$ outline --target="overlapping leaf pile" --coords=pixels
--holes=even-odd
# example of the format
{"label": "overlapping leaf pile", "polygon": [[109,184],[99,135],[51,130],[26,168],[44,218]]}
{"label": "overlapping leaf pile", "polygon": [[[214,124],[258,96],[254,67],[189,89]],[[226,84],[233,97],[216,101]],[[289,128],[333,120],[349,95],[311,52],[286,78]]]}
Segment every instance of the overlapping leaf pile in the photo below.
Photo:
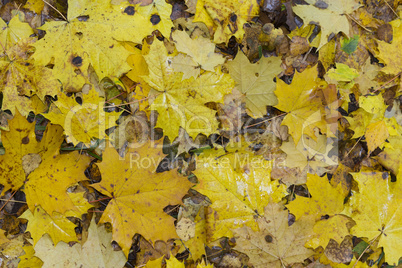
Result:
{"label": "overlapping leaf pile", "polygon": [[20,0],[1,7],[0,52],[1,131],[0,180],[2,191],[0,202],[0,253],[2,267],[124,267],[134,267],[387,267],[400,265],[402,245],[402,169],[400,155],[402,145],[401,76],[402,21],[398,15],[402,8],[399,1],[388,1],[384,6],[374,1],[306,0],[303,5],[297,1],[232,1],[192,0],[178,1],[152,0],[50,1]]}

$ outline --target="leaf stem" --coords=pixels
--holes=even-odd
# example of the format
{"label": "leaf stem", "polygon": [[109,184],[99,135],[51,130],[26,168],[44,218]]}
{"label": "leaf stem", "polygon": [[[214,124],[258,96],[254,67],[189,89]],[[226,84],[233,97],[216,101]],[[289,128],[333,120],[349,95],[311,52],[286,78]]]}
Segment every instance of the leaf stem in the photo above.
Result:
{"label": "leaf stem", "polygon": [[347,16],[348,17],[354,22],[368,32],[372,33],[372,31],[368,29],[358,22],[358,21],[348,14],[346,14]]}
{"label": "leaf stem", "polygon": [[[9,60],[11,60],[8,54],[7,53],[6,49],[5,48],[5,47],[1,41],[0,43],[1,47],[3,48],[4,54]],[[3,57],[3,55],[0,56]]]}
{"label": "leaf stem", "polygon": [[356,261],[352,268],[355,268],[357,264],[362,257],[364,253],[368,250],[375,241],[383,232],[382,230],[381,233],[376,236],[378,237],[375,237],[369,245],[365,248]]}

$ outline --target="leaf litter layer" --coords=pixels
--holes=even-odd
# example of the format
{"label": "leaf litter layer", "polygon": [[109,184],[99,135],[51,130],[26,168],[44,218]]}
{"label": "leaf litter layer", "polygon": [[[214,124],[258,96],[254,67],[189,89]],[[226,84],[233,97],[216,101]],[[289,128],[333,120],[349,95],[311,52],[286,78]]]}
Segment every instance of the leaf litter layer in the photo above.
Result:
{"label": "leaf litter layer", "polygon": [[0,160],[0,256],[4,267],[393,267],[400,265],[402,233],[400,204],[402,198],[400,149],[402,144],[401,61],[401,2],[397,1],[365,1],[323,0],[291,1],[129,0],[49,0],[45,1],[19,0],[2,5],[0,11],[0,84],[1,100],[0,123],[1,135]]}

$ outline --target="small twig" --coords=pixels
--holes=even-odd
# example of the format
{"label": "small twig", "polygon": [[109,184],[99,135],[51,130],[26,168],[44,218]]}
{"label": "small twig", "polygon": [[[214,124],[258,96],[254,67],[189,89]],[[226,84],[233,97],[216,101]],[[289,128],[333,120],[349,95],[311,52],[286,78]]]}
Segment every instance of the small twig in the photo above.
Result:
{"label": "small twig", "polygon": [[7,202],[11,202],[10,201],[13,197],[17,191],[14,191],[12,195],[10,197],[0,209],[0,211],[2,211],[4,207],[9,203]]}
{"label": "small twig", "polygon": [[84,149],[84,144],[82,144],[80,150],[78,157],[76,160],[76,162],[74,166],[78,166],[77,165],[81,157],[82,153],[85,148]]}
{"label": "small twig", "polygon": [[68,21],[66,17],[58,10],[53,6],[45,0],[41,0],[52,8],[58,13],[60,14],[65,21]]}
{"label": "small twig", "polygon": [[127,261],[126,264],[127,265],[128,265],[133,268],[135,267],[131,264],[131,263]]}
{"label": "small twig", "polygon": [[395,11],[389,4],[386,0],[384,0],[385,3],[391,10],[396,16],[398,19],[399,17],[399,16]]}
{"label": "small twig", "polygon": [[289,113],[285,113],[283,114],[269,118],[265,120],[263,120],[257,123],[250,125],[249,125],[244,128],[248,128],[262,123],[267,122],[278,117],[280,117],[288,114]]}
{"label": "small twig", "polygon": [[373,93],[377,92],[377,91],[382,89],[383,88],[388,84],[395,80],[397,78],[402,74],[402,72],[399,72],[397,75],[390,80],[388,81],[380,87],[376,89],[373,91],[371,92]]}
{"label": "small twig", "polygon": [[167,213],[168,214],[174,210],[181,205],[177,205],[175,206],[171,209],[168,211],[164,213]]}
{"label": "small twig", "polygon": [[189,250],[185,244],[182,239],[179,239],[184,248],[188,251],[190,256],[192,256],[192,254],[190,250]]}
{"label": "small twig", "polygon": [[296,199],[294,198],[293,197],[295,196],[293,196],[295,192],[295,184],[293,184],[291,195],[291,198],[293,198],[292,200]]}
{"label": "small twig", "polygon": [[224,249],[220,250],[214,253],[215,254],[207,255],[207,258],[210,258],[220,254],[224,251],[222,250]]}
{"label": "small twig", "polygon": [[[133,112],[128,110],[123,107],[120,107],[121,110],[125,111],[131,115],[133,114]],[[106,108],[114,108],[114,106],[109,106],[111,107],[103,107]]]}
{"label": "small twig", "polygon": [[123,94],[125,93],[123,92],[119,94],[105,101],[106,102],[104,103],[109,102],[114,99],[122,95]]}
{"label": "small twig", "polygon": [[381,233],[376,237],[372,240],[372,241],[364,250],[360,255],[356,261],[352,268],[355,268],[357,264],[362,257],[364,253],[368,250],[375,241],[383,232],[381,230]]}
{"label": "small twig", "polygon": [[17,8],[17,12],[18,10],[20,13],[20,9],[22,5],[22,3],[20,3]]}
{"label": "small twig", "polygon": [[346,14],[347,16],[348,17],[352,20],[358,25],[365,30],[371,33],[372,31],[368,29],[359,23],[358,21],[348,14]]}
{"label": "small twig", "polygon": [[347,157],[359,142],[362,138],[364,136],[361,136],[354,145],[349,151],[346,155],[345,157]]}
{"label": "small twig", "polygon": [[111,197],[105,197],[97,200],[89,201],[89,203],[92,203],[99,202],[99,201],[111,199]]}
{"label": "small twig", "polygon": [[310,47],[309,51],[306,53],[302,61],[306,61],[307,56],[308,56],[313,48],[314,47]]}
{"label": "small twig", "polygon": [[[1,41],[0,44],[4,51],[5,57],[6,55],[9,59],[9,56],[6,51],[5,47],[2,43]],[[11,60],[11,59],[10,58],[10,60]]]}
{"label": "small twig", "polygon": [[19,203],[25,203],[25,204],[28,202],[15,200],[5,199],[0,199],[0,201],[5,201]]}
{"label": "small twig", "polygon": [[283,262],[282,259],[283,258],[279,258],[280,261],[283,268],[287,268],[286,267]]}
{"label": "small twig", "polygon": [[84,144],[82,144],[80,150],[79,155],[80,153],[80,157],[84,149]]}
{"label": "small twig", "polygon": [[111,108],[123,106],[130,104],[132,104],[143,101],[144,100],[146,100],[153,97],[160,95],[158,94],[154,94],[156,95],[149,96],[145,98],[138,100],[133,101],[131,102],[125,103],[118,105],[105,106],[104,108]]}
{"label": "small twig", "polygon": [[[129,88],[129,90],[130,92],[134,91],[131,89],[133,89],[139,84],[135,83]],[[141,89],[142,89],[142,88],[140,85]]]}

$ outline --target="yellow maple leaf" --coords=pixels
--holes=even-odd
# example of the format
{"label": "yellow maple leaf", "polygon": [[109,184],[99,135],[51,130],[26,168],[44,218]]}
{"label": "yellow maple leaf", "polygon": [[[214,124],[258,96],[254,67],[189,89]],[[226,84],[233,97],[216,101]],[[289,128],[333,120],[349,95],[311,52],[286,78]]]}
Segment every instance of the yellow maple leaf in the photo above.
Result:
{"label": "yellow maple leaf", "polygon": [[349,67],[348,65],[341,63],[336,63],[336,69],[331,69],[326,73],[325,77],[327,82],[330,83],[337,85],[337,89],[339,90],[342,100],[349,101],[349,96],[352,92],[351,90],[354,85],[356,80],[359,76],[359,74],[357,70]]}
{"label": "yellow maple leaf", "polygon": [[64,215],[67,217],[72,217],[81,218],[82,215],[87,213],[88,210],[93,207],[87,200],[84,196],[85,192],[71,192],[73,193],[68,192],[68,195],[74,205],[76,209],[67,211]]}
{"label": "yellow maple leaf", "polygon": [[51,70],[42,66],[35,65],[34,61],[30,58],[28,54],[35,39],[31,38],[30,39],[26,39],[9,48],[6,55],[0,58],[0,89],[3,93],[3,105],[2,107],[4,110],[9,109],[14,115],[16,107],[25,116],[31,111],[38,112],[42,112],[41,110],[37,111],[30,98],[36,94],[43,102],[46,95],[55,96],[58,92],[61,84],[54,78]]}
{"label": "yellow maple leaf", "polygon": [[102,174],[102,179],[100,183],[90,185],[103,194],[112,198],[102,216],[100,223],[107,222],[111,222],[113,226],[113,240],[119,243],[124,252],[127,256],[132,243],[132,238],[136,232],[154,242],[159,239],[166,240],[177,237],[174,226],[174,219],[163,211],[164,207],[181,203],[181,199],[188,190],[192,184],[186,178],[179,176],[175,170],[167,172],[159,173],[155,172],[158,164],[164,157],[158,143],[147,142],[139,148],[127,150],[125,158],[121,159],[115,149],[111,146],[107,147],[103,155],[103,159],[101,163],[97,164]]}
{"label": "yellow maple leaf", "polygon": [[350,94],[354,93],[355,98],[359,100],[360,95],[366,95],[370,93],[370,89],[378,88],[378,83],[374,79],[378,73],[381,68],[377,65],[371,63],[369,58],[363,66],[355,67],[356,69],[352,68],[345,64],[341,63],[336,63],[336,69],[330,69],[325,76],[326,82],[336,84],[339,91],[341,100],[346,100],[342,104],[342,108],[347,111],[349,102],[354,102],[350,98]]}
{"label": "yellow maple leaf", "polygon": [[[25,168],[26,164],[30,164],[32,168],[29,170],[32,171],[35,167],[39,166],[41,161],[48,158],[51,158],[58,153],[61,144],[63,140],[62,128],[58,126],[48,126],[40,143],[36,140],[35,129],[35,123],[29,123],[26,118],[21,115],[17,111],[13,119],[9,121],[9,131],[2,131],[2,139],[3,145],[6,150],[5,154],[0,156],[0,170],[2,170],[0,177],[0,183],[4,186],[3,191],[4,193],[9,190],[18,190],[24,183],[28,175]],[[29,158],[25,159],[28,155],[36,155],[39,161],[34,164]]]}
{"label": "yellow maple leaf", "polygon": [[[11,266],[8,264],[14,264],[17,260],[18,262],[18,257],[22,255],[24,252],[22,248],[24,243],[24,236],[23,234],[19,234],[11,236],[10,235],[8,239],[3,233],[3,230],[0,231],[0,252],[1,258],[4,264],[8,266]],[[3,222],[5,223],[4,219]]]}
{"label": "yellow maple leaf", "polygon": [[[289,35],[288,33],[288,37],[292,40],[294,36],[305,38],[312,47],[318,47],[320,44],[321,36],[321,32],[312,40],[310,40],[310,38],[313,34],[315,25],[311,24],[307,24],[309,25],[303,25],[302,27],[294,29]],[[320,60],[324,60],[323,64],[326,70],[327,68],[326,62],[331,58],[332,57],[328,57],[329,59],[325,59],[327,55],[324,53],[323,49],[322,49],[319,54]],[[323,53],[325,57],[323,59]]]}
{"label": "yellow maple leaf", "polygon": [[207,135],[217,132],[218,122],[215,117],[216,111],[203,105],[208,102],[223,102],[224,95],[230,93],[233,87],[234,82],[229,75],[219,72],[205,72],[196,79],[193,78],[182,80],[182,73],[174,73],[171,66],[171,60],[163,43],[155,39],[151,46],[149,54],[144,56],[149,68],[149,75],[142,77],[158,94],[151,105],[151,109],[158,111],[157,127],[161,127],[164,131],[164,133],[172,142],[178,135],[180,127],[184,128],[193,139],[200,133]]}
{"label": "yellow maple leaf", "polygon": [[275,93],[278,99],[278,103],[275,107],[287,113],[282,121],[282,125],[288,126],[289,132],[292,136],[296,146],[304,133],[314,139],[316,139],[314,130],[317,126],[323,134],[327,132],[327,125],[325,119],[326,114],[320,98],[316,94],[316,90],[320,88],[325,87],[325,83],[319,81],[318,76],[317,68],[313,67],[301,73],[296,72],[291,85],[286,84],[283,80],[277,80],[277,86]]}
{"label": "yellow maple leaf", "polygon": [[234,60],[228,63],[229,72],[231,76],[236,82],[238,86],[237,89],[244,94],[246,101],[246,107],[250,112],[252,117],[256,118],[261,117],[267,113],[266,106],[272,106],[277,105],[278,101],[274,93],[276,85],[273,79],[282,72],[281,64],[282,62],[280,57],[270,57],[268,58],[262,57],[257,63],[251,64],[247,57],[239,50]]}
{"label": "yellow maple leaf", "polygon": [[312,238],[306,244],[307,247],[310,247],[315,249],[320,246],[325,249],[331,239],[335,240],[339,244],[341,244],[345,237],[349,235],[349,231],[346,225],[350,220],[346,217],[342,215],[335,215],[328,219],[324,219],[317,222],[314,226],[313,231],[314,233]]}
{"label": "yellow maple leaf", "polygon": [[321,258],[320,259],[320,263],[327,265],[331,265],[328,267],[335,268],[369,268],[374,266],[369,266],[366,262],[358,261],[355,255],[353,257],[349,264],[337,263],[331,261],[327,258],[325,254],[322,254]]}
{"label": "yellow maple leaf", "polygon": [[185,266],[183,262],[181,262],[178,260],[173,256],[170,257],[170,258],[166,260],[166,268],[185,268]]}
{"label": "yellow maple leaf", "polygon": [[23,13],[18,12],[7,24],[1,17],[0,19],[0,40],[1,46],[0,50],[3,54],[10,48],[16,44],[22,39],[29,37],[30,35],[34,33],[33,29],[29,25],[29,24],[21,21],[20,19],[23,15]]}
{"label": "yellow maple leaf", "polygon": [[239,1],[229,0],[220,1],[208,0],[198,0],[196,7],[196,13],[194,18],[194,22],[200,21],[205,23],[211,31],[214,31],[214,43],[227,43],[231,36],[235,36],[238,40],[242,39],[244,34],[243,25],[259,14],[259,7],[257,1],[253,0],[249,1],[243,0]]}
{"label": "yellow maple leaf", "polygon": [[323,1],[311,0],[307,0],[305,1],[311,5],[298,5],[293,7],[293,11],[302,18],[305,24],[313,22],[318,22],[321,27],[321,39],[319,43],[318,49],[320,49],[326,42],[330,34],[333,33],[337,34],[338,32],[342,32],[349,36],[350,27],[347,15],[353,12],[353,10],[359,7],[359,4],[354,0],[353,1],[347,0],[327,0]]}
{"label": "yellow maple leaf", "polygon": [[397,265],[398,261],[401,256],[400,251],[402,247],[402,214],[400,205],[402,201],[401,192],[398,187],[392,187],[396,182],[389,182],[390,178],[389,174],[385,172],[369,172],[351,173],[355,181],[358,181],[359,192],[353,191],[353,195],[350,198],[350,205],[353,210],[351,215],[352,219],[356,222],[356,226],[351,229],[351,233],[358,237],[366,237],[371,241],[378,238],[378,247],[383,247],[385,255],[385,260],[390,265]]}
{"label": "yellow maple leaf", "polygon": [[338,164],[336,156],[329,157],[331,150],[335,147],[329,141],[325,135],[320,135],[317,137],[317,141],[315,141],[307,135],[303,135],[300,142],[299,142],[296,147],[291,137],[288,142],[283,142],[280,148],[287,156],[284,165],[291,168],[299,167],[302,171],[307,165],[309,169],[317,172],[321,170],[325,167],[331,166],[335,166]]}
{"label": "yellow maple leaf", "polygon": [[148,268],[158,268],[162,267],[162,261],[164,260],[164,256],[162,256],[159,258],[154,260],[150,260],[146,263],[145,267]]}
{"label": "yellow maple leaf", "polygon": [[375,115],[372,114],[367,112],[364,109],[360,108],[350,114],[350,116],[346,117],[345,117],[348,121],[350,125],[350,129],[354,130],[354,134],[352,137],[353,139],[356,138],[363,136],[365,133],[368,125],[372,122]]}
{"label": "yellow maple leaf", "polygon": [[353,139],[365,135],[369,152],[369,154],[377,148],[382,146],[386,140],[390,135],[395,136],[400,134],[400,127],[396,121],[397,120],[390,120],[384,117],[385,113],[387,107],[384,102],[383,96],[381,94],[373,96],[361,96],[359,99],[359,104],[360,108],[350,114],[350,117],[346,117],[350,124],[350,128],[354,131]]}
{"label": "yellow maple leaf", "polygon": [[47,235],[43,236],[35,246],[35,255],[43,261],[45,267],[116,267],[123,267],[126,261],[126,259],[122,251],[114,251],[111,241],[112,234],[107,232],[104,226],[97,226],[93,216],[93,218],[88,229],[88,238],[82,246],[78,242],[72,246],[63,242],[58,243],[55,247]]}
{"label": "yellow maple leaf", "polygon": [[78,104],[73,96],[68,98],[65,94],[60,94],[58,100],[54,103],[60,112],[56,110],[43,115],[47,118],[54,124],[57,124],[62,126],[67,137],[75,146],[80,142],[82,142],[87,146],[89,146],[93,138],[102,139],[106,138],[105,130],[116,125],[115,121],[117,120],[122,112],[113,112],[107,113],[103,111],[104,103],[104,98],[100,97],[94,88],[87,93],[82,95],[82,105]]}
{"label": "yellow maple leaf", "polygon": [[192,78],[190,77],[196,78],[199,76],[201,71],[201,67],[189,56],[182,53],[179,53],[179,54],[172,58],[172,68],[173,68],[175,72],[179,72],[183,73],[182,80]]}
{"label": "yellow maple leaf", "polygon": [[386,107],[383,96],[380,94],[378,95],[370,96],[362,96],[359,100],[359,106],[367,112],[371,113],[372,114],[377,118],[383,118]]}
{"label": "yellow maple leaf", "polygon": [[42,1],[28,0],[24,6],[23,7],[30,10],[39,15],[42,11],[45,5],[46,4]]}
{"label": "yellow maple leaf", "polygon": [[231,229],[245,225],[249,226],[254,230],[259,230],[254,218],[258,215],[263,215],[265,207],[271,198],[275,202],[279,202],[286,194],[286,186],[278,183],[278,181],[271,181],[270,175],[270,171],[272,167],[272,161],[267,161],[261,156],[256,156],[253,152],[242,150],[230,152],[227,154],[222,150],[209,149],[203,152],[197,160],[197,169],[193,172],[199,181],[195,189],[210,199],[212,203],[211,207],[213,211],[207,218],[208,237],[208,241],[212,241],[224,236],[231,236]]}
{"label": "yellow maple leaf", "polygon": [[235,249],[248,255],[251,263],[257,268],[270,267],[274,268],[287,267],[294,263],[302,262],[313,254],[313,251],[304,247],[304,243],[310,238],[314,222],[313,217],[303,217],[299,220],[289,227],[288,222],[288,213],[281,205],[274,203],[269,203],[265,208],[264,217],[258,217],[257,222],[260,230],[257,232],[245,226],[239,229],[232,230],[235,234],[236,244]]}
{"label": "yellow maple leaf", "polygon": [[382,152],[376,157],[380,163],[382,165],[386,168],[392,171],[394,174],[399,175],[399,169],[401,165],[402,161],[401,160],[400,153],[402,150],[402,137],[400,136],[392,136],[388,138],[389,143],[385,143],[383,152]]}
{"label": "yellow maple leaf", "polygon": [[[141,111],[145,111],[145,113],[149,116],[150,112],[149,111],[149,104],[150,102],[151,104],[154,99],[154,97],[158,95],[158,93],[151,89],[151,87],[141,78],[137,81],[139,81],[135,87],[135,91],[129,96],[134,100],[134,105],[138,103],[138,109]],[[131,99],[128,100],[131,101]]]}
{"label": "yellow maple leaf", "polygon": [[[141,83],[141,76],[146,75],[148,75],[148,67],[146,62],[142,54],[142,51],[137,48],[131,48],[132,54],[127,58],[127,62],[132,69],[127,73],[127,77],[134,81],[134,82]],[[127,91],[131,91],[130,89]]]}
{"label": "yellow maple leaf", "polygon": [[152,30],[158,30],[167,38],[170,36],[171,30],[174,26],[172,21],[170,17],[172,12],[172,5],[164,0],[153,0],[151,4],[139,7],[137,12],[144,17],[144,20],[139,22],[136,26],[140,25],[142,29],[141,31],[146,34],[142,34],[142,38],[146,37],[147,34],[151,34]]}
{"label": "yellow maple leaf", "polygon": [[381,69],[381,71],[387,73],[395,75],[401,72],[402,58],[400,52],[402,48],[402,27],[401,18],[390,22],[393,29],[393,34],[392,43],[390,44],[384,41],[378,41],[378,49],[379,51],[378,56],[382,63],[385,63],[385,67]]}
{"label": "yellow maple leaf", "polygon": [[203,259],[201,263],[198,263],[197,268],[212,268],[215,266],[212,264],[206,264],[204,261]]}
{"label": "yellow maple leaf", "polygon": [[19,257],[20,259],[19,263],[18,264],[18,268],[39,268],[43,266],[43,261],[38,258],[39,257],[34,256],[35,252],[33,246],[29,244],[23,246],[23,251],[24,249],[25,254]]}
{"label": "yellow maple leaf", "polygon": [[389,133],[386,125],[384,121],[378,121],[367,126],[365,138],[366,138],[369,154],[375,150],[376,148],[381,146],[389,136]]}
{"label": "yellow maple leaf", "polygon": [[153,31],[141,24],[146,19],[136,11],[134,6],[125,4],[119,5],[113,5],[106,1],[99,1],[94,4],[93,1],[84,0],[86,1],[68,0],[68,13],[66,21],[56,21],[46,22],[40,29],[46,31],[46,36],[34,44],[36,50],[33,56],[36,63],[45,66],[54,59],[53,75],[61,81],[65,90],[74,92],[79,91],[88,80],[88,66],[91,65],[100,79],[109,76],[118,76],[130,70],[126,60],[130,53],[118,40],[129,40],[140,44],[143,38]]}
{"label": "yellow maple leaf", "polygon": [[48,234],[53,242],[57,244],[61,241],[67,242],[74,241],[78,241],[75,231],[76,225],[61,214],[56,212],[52,213],[51,217],[45,210],[38,206],[33,210],[33,214],[29,209],[24,212],[20,217],[28,220],[27,232],[30,232],[31,236],[33,239],[35,245],[41,239],[44,234]]}
{"label": "yellow maple leaf", "polygon": [[374,79],[382,68],[378,65],[376,64],[371,64],[371,62],[369,58],[368,58],[363,66],[361,66],[361,70],[359,73],[359,77],[356,78],[355,81],[359,86],[359,90],[361,95],[365,95],[370,93],[370,90],[376,89],[380,87],[379,82]]}
{"label": "yellow maple leaf", "polygon": [[[331,39],[330,41],[324,44],[321,48],[319,52],[319,60],[323,65],[324,69],[327,70],[335,64],[336,48],[335,50],[336,43],[334,39]],[[318,36],[314,39],[314,43],[319,38],[318,42],[319,41],[316,46],[317,48],[321,41],[321,31]],[[314,29],[315,25],[311,25],[314,27],[310,30]]]}
{"label": "yellow maple leaf", "polygon": [[76,183],[83,180],[87,180],[84,174],[84,172],[90,161],[90,157],[82,155],[75,151],[74,152],[67,154],[56,155],[42,159],[41,165],[31,173],[28,175],[28,182],[26,182],[24,191],[26,195],[27,204],[32,212],[39,204],[48,214],[52,215],[53,212],[57,212],[63,214],[68,211],[71,210],[79,211],[72,199],[67,192],[67,188]]}
{"label": "yellow maple leaf", "polygon": [[187,54],[187,56],[180,54],[172,59],[172,65],[175,71],[183,72],[183,76],[182,79],[187,79],[191,77],[197,78],[200,73],[200,68],[209,71],[213,71],[216,66],[225,63],[225,58],[221,54],[215,53],[215,44],[211,42],[209,38],[205,38],[201,36],[195,39],[190,38],[190,36],[184,31],[177,31],[177,30],[172,33],[172,37],[174,41],[176,49],[180,52]]}
{"label": "yellow maple leaf", "polygon": [[206,238],[206,224],[205,217],[202,218],[200,217],[201,211],[195,218],[193,222],[190,218],[182,217],[176,225],[176,230],[178,235],[182,241],[183,245],[182,248],[188,249],[190,251],[191,257],[194,261],[201,259],[202,255],[206,255],[205,248],[205,244],[207,243]]}
{"label": "yellow maple leaf", "polygon": [[297,219],[304,215],[314,215],[317,220],[326,215],[332,216],[333,215],[339,213],[343,210],[343,205],[344,197],[342,193],[341,185],[339,185],[335,188],[328,182],[327,176],[321,177],[311,174],[307,174],[307,180],[306,184],[311,195],[311,198],[297,196],[295,200],[291,201],[286,207],[289,209],[290,213],[294,214]]}

